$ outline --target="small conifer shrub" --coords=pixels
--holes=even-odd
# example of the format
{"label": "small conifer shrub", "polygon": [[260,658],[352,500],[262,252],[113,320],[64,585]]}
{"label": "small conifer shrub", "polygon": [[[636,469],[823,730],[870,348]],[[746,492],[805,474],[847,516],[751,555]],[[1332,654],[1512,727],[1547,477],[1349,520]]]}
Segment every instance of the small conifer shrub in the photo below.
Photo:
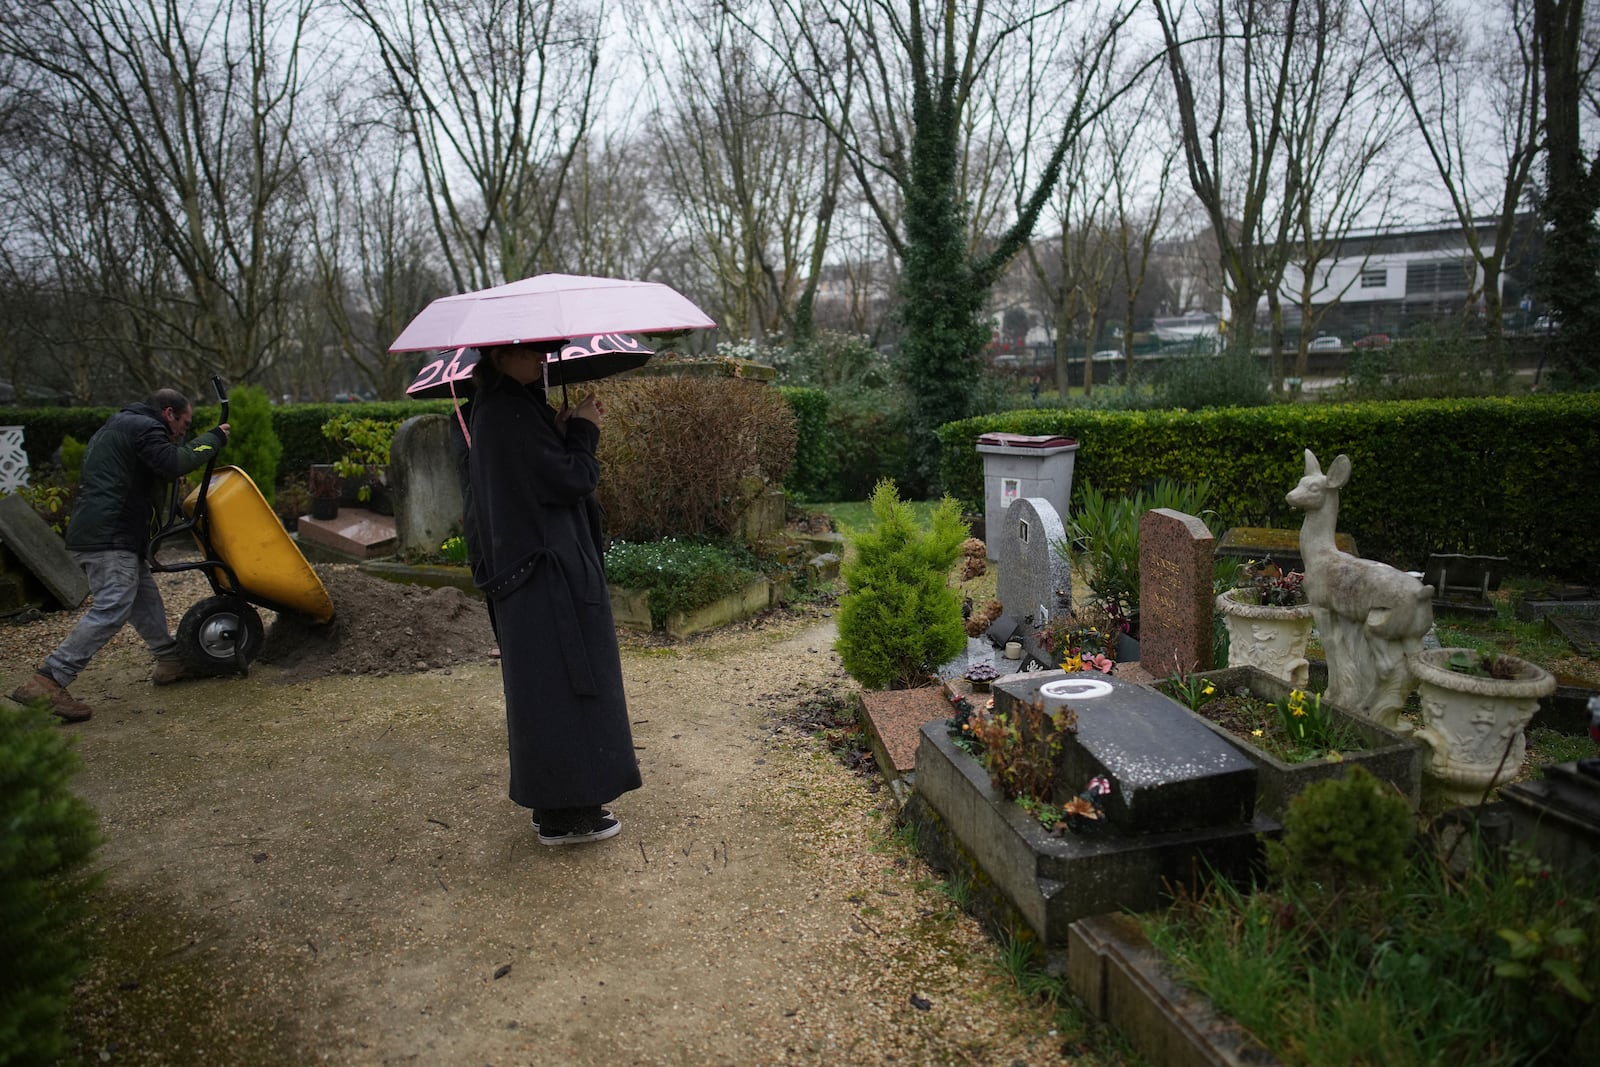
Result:
{"label": "small conifer shrub", "polygon": [[1313,783],[1292,800],[1284,819],[1283,841],[1267,843],[1268,865],[1292,892],[1338,895],[1347,891],[1383,888],[1403,870],[1407,848],[1416,831],[1407,799],[1359,765],[1351,765],[1343,776]]}
{"label": "small conifer shrub", "polygon": [[947,495],[933,511],[929,529],[918,527],[911,508],[899,498],[893,480],[885,479],[879,482],[870,500],[874,523],[855,540],[856,558],[842,570],[847,589],[840,606],[837,648],[846,670],[868,688],[909,688],[924,682],[929,672],[956,655],[966,644],[959,595],[946,582],[969,533],[955,500]]}
{"label": "small conifer shrub", "polygon": [[0,1063],[49,1063],[68,1052],[62,1024],[73,986],[85,959],[88,897],[95,878],[85,870],[99,841],[96,814],[69,786],[79,766],[68,735],[57,729],[40,702],[16,711],[0,710],[0,960]]}

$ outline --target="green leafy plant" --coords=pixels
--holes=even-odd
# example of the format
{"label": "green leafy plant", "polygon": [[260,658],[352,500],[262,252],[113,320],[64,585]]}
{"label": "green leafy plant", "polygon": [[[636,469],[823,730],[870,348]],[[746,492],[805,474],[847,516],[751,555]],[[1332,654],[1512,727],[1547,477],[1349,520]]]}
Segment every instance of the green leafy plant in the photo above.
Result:
{"label": "green leafy plant", "polygon": [[743,588],[761,575],[757,559],[742,547],[702,541],[668,538],[651,542],[614,541],[604,556],[608,582],[626,588],[647,590],[653,626],[663,626],[673,614],[696,610]]}
{"label": "green leafy plant", "polygon": [[25,501],[52,529],[59,536],[64,536],[69,522],[73,499],[72,489],[63,486],[39,483],[15,489],[15,494]]}
{"label": "green leafy plant", "polygon": [[447,539],[440,545],[440,552],[446,561],[452,564],[464,564],[467,559],[467,546],[463,537],[457,535]]}
{"label": "green leafy plant", "polygon": [[1464,649],[1453,651],[1444,664],[1452,671],[1474,676],[1506,680],[1515,679],[1522,670],[1522,662],[1515,657]]}
{"label": "green leafy plant", "polygon": [[86,871],[99,840],[95,811],[74,793],[71,783],[80,766],[69,736],[59,731],[41,701],[18,711],[0,711],[0,957],[7,961],[0,969],[0,1063],[54,1063],[69,1050],[61,1027],[87,950],[89,895],[97,879]]}
{"label": "green leafy plant", "polygon": [[1321,692],[1309,694],[1299,689],[1293,689],[1287,697],[1275,703],[1284,732],[1295,746],[1313,749],[1327,749],[1333,746],[1332,736],[1335,726],[1335,721],[1331,713],[1323,707]]}
{"label": "green leafy plant", "polygon": [[1387,885],[1403,867],[1406,848],[1416,831],[1409,804],[1403,796],[1358,765],[1349,765],[1343,776],[1314,782],[1291,800],[1284,821],[1285,832],[1281,841],[1266,843],[1269,867],[1293,892],[1337,895],[1352,890]]}
{"label": "green leafy plant", "polygon": [[873,525],[855,535],[855,558],[842,569],[847,591],[840,602],[837,648],[846,670],[864,685],[873,688],[906,688],[922,683],[931,672],[966,646],[959,594],[946,583],[969,532],[953,499],[947,497],[930,513],[928,529],[917,526],[911,509],[899,498],[893,481],[881,480],[872,497]]}
{"label": "green leafy plant", "polygon": [[1142,489],[1129,496],[1113,498],[1085,482],[1064,541],[1055,542],[1054,548],[1088,586],[1101,608],[1122,630],[1130,629],[1138,614],[1140,581],[1139,528],[1144,513],[1157,508],[1168,508],[1214,522],[1215,515],[1205,507],[1211,486],[1205,479],[1189,485],[1160,478],[1148,493]]}
{"label": "green leafy plant", "polygon": [[401,420],[379,420],[341,413],[323,424],[322,434],[338,446],[341,454],[334,463],[335,471],[341,478],[361,479],[357,495],[362,502],[371,500],[374,478],[382,480],[381,469],[389,465],[392,440]]}
{"label": "green leafy plant", "polygon": [[1215,693],[1215,685],[1209,680],[1192,674],[1185,676],[1175,672],[1167,681],[1166,687],[1170,695],[1180,700],[1193,712],[1199,712],[1201,706],[1205,700]]}

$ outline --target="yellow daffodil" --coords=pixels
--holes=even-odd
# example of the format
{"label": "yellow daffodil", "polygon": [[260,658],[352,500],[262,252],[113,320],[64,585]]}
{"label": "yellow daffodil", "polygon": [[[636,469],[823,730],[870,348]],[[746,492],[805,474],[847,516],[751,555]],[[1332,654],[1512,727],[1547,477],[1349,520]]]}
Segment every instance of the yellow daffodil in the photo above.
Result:
{"label": "yellow daffodil", "polygon": [[1209,696],[1215,692],[1215,687],[1211,682],[1207,681],[1204,685],[1202,692],[1202,695]]}
{"label": "yellow daffodil", "polygon": [[1252,736],[1256,737],[1260,737],[1264,736],[1264,729],[1256,729],[1252,731]]}

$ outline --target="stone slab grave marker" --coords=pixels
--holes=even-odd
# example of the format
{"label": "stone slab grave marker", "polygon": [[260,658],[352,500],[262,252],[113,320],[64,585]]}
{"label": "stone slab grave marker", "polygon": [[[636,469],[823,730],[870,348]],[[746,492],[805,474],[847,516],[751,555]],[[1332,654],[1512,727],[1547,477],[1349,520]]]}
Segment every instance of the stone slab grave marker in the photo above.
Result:
{"label": "stone slab grave marker", "polygon": [[1150,688],[1094,672],[1049,672],[1006,678],[994,684],[996,714],[1014,714],[1021,703],[1042,702],[1047,713],[1064,706],[1076,713],[1076,730],[1064,738],[1053,784],[1057,802],[1081,793],[1093,777],[1109,777],[1114,789],[1106,799],[1107,828],[1126,834],[1147,834],[1248,823],[1253,817],[1258,773],[1248,758],[1182,710],[1174,701]]}
{"label": "stone slab grave marker", "polygon": [[1066,538],[1065,527],[1055,507],[1044,498],[1028,497],[1013,502],[1005,511],[1001,534],[1004,544],[1002,561],[998,567],[997,594],[1006,615],[1022,620],[1024,633],[1032,634],[1058,613],[1071,611],[1071,568],[1054,547]]}
{"label": "stone slab grave marker", "polygon": [[1200,518],[1165,508],[1149,510],[1140,520],[1140,667],[1157,679],[1209,669],[1212,662],[1214,539]]}
{"label": "stone slab grave marker", "polygon": [[38,579],[64,609],[77,608],[89,594],[88,584],[82,568],[66,549],[62,540],[19,494],[0,496],[0,541],[13,556]]}
{"label": "stone slab grave marker", "polygon": [[408,418],[395,432],[391,448],[395,530],[398,554],[405,560],[438,553],[444,540],[462,531],[463,489],[453,446],[451,415],[432,413]]}

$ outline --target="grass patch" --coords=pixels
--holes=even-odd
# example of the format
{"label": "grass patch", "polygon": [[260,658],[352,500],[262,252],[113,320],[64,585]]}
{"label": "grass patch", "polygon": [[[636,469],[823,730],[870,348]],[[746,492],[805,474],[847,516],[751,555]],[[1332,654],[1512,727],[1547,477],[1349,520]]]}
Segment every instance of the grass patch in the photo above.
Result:
{"label": "grass patch", "polygon": [[[822,503],[808,506],[808,510],[821,512],[827,516],[848,541],[852,541],[857,534],[869,528],[874,520],[870,501],[854,501]],[[919,528],[926,529],[930,527],[932,512],[938,504],[938,500],[905,502]]]}
{"label": "grass patch", "polygon": [[1513,849],[1508,858],[1476,851],[1465,873],[1431,837],[1411,853],[1403,872],[1364,907],[1349,907],[1277,886],[1244,894],[1224,886],[1145,921],[1147,932],[1184,981],[1203,992],[1287,1064],[1328,1067],[1370,1063],[1396,1067],[1430,1067],[1441,1062],[1498,1065],[1580,1062],[1600,1030],[1592,993],[1600,979],[1600,906],[1536,860]]}

